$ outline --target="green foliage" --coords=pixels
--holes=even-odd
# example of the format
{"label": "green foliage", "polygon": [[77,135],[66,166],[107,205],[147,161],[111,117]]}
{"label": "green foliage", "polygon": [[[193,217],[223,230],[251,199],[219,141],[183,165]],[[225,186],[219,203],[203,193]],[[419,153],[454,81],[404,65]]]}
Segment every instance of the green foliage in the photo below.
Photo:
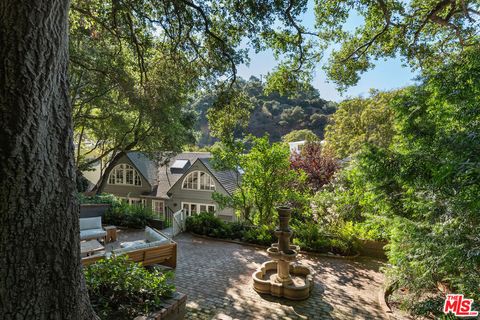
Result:
{"label": "green foliage", "polygon": [[227,228],[226,224],[212,213],[208,213],[204,212],[206,213],[202,213],[188,217],[186,221],[186,227],[187,231],[192,232],[197,234],[223,238],[227,236]]}
{"label": "green foliage", "polygon": [[173,273],[169,272],[165,273],[154,268],[149,270],[141,266],[141,264],[129,261],[127,256],[112,256],[111,258],[99,261],[86,267],[84,271],[86,284],[92,305],[97,315],[102,319],[132,319],[140,315],[148,315],[148,313],[159,310],[166,299],[172,296],[175,289],[174,285],[169,280],[173,278]]}
{"label": "green foliage", "polygon": [[200,92],[198,97],[193,107],[199,114],[199,118],[195,128],[201,132],[201,136],[198,142],[200,146],[213,144],[214,140],[213,136],[222,139],[222,136],[233,134],[236,139],[242,138],[244,132],[259,137],[268,132],[270,136],[270,140],[275,142],[280,141],[282,136],[293,130],[309,130],[318,136],[315,140],[323,136],[324,129],[329,117],[336,109],[336,103],[323,100],[315,88],[308,86],[297,92],[295,97],[283,96],[276,92],[265,94],[265,84],[255,77],[251,77],[248,81],[239,78],[233,94],[223,96],[217,91],[211,91]]}
{"label": "green foliage", "polygon": [[283,126],[292,126],[298,124],[303,124],[303,120],[305,119],[305,114],[303,110],[300,106],[296,106],[294,107],[288,108],[283,110],[280,116],[280,119],[279,124]]}
{"label": "green foliage", "polygon": [[[463,1],[459,11],[459,4],[455,1],[412,1],[406,2],[398,0],[388,1],[376,1],[372,2],[360,0],[355,1],[327,0],[320,0],[315,4],[316,24],[321,38],[330,43],[340,43],[340,47],[333,50],[327,68],[327,75],[342,88],[356,84],[360,78],[360,74],[374,67],[377,60],[401,55],[406,63],[413,67],[420,67],[424,70],[431,68],[435,69],[446,62],[460,59],[458,55],[466,48],[478,46],[478,13],[479,5],[478,1]],[[350,31],[343,24],[350,18],[358,15],[363,23]],[[475,12],[475,18],[470,14]]]}
{"label": "green foliage", "polygon": [[239,89],[224,93],[225,94],[219,93],[215,102],[211,108],[207,112],[207,119],[208,117],[210,131],[212,136],[225,140],[232,141],[234,138],[235,129],[244,128],[247,126],[251,110],[253,106],[245,92]]}
{"label": "green foliage", "polygon": [[[196,78],[200,69],[196,63],[189,61],[184,53],[170,51],[168,47],[153,35],[154,30],[141,17],[118,4],[113,6],[101,1],[92,1],[87,5],[80,1],[73,1],[69,15],[70,55],[69,74],[75,136],[77,146],[77,168],[84,171],[99,161],[108,162],[111,156],[123,151],[135,150],[150,153],[166,150],[179,151],[183,144],[193,142],[194,114],[187,104],[188,97],[198,84]],[[128,41],[134,37],[134,43]]]}
{"label": "green foliage", "polygon": [[356,234],[358,238],[372,240],[385,240],[389,239],[391,227],[391,223],[389,217],[391,210],[390,206],[379,200],[377,194],[373,191],[362,171],[360,171],[356,160],[353,160],[348,167],[339,172],[333,182],[315,194],[311,201],[314,208],[314,213],[320,224],[333,226],[339,224],[351,222]]}
{"label": "green foliage", "polygon": [[297,224],[293,226],[294,234],[293,243],[300,246],[302,250],[326,253],[331,253],[343,255],[355,255],[357,246],[355,234],[353,233],[353,229],[348,225],[343,228],[333,229],[335,228],[322,228],[319,224],[313,223]]}
{"label": "green foliage", "polygon": [[[222,206],[230,206],[238,210],[243,218],[256,225],[270,224],[276,215],[275,207],[280,204],[295,200],[300,196],[294,186],[305,179],[305,175],[290,168],[289,158],[290,154],[289,147],[281,143],[270,143],[268,137],[256,138],[251,136],[243,141],[235,141],[228,143],[218,144],[212,151],[214,158],[213,162],[215,167],[222,169],[226,168],[237,171],[241,168],[244,172],[241,178],[241,182],[231,198],[214,193],[214,198]],[[252,144],[249,152],[245,153],[246,144]]]}
{"label": "green foliage", "polygon": [[[216,238],[239,240],[250,243],[269,246],[277,241],[274,235],[275,225],[265,225],[253,226],[240,222],[227,223],[222,221],[212,213],[200,213],[200,214],[188,217],[186,223],[187,231]],[[312,223],[297,222],[293,227],[294,233],[293,243],[300,245],[302,250],[326,253],[333,253],[343,255],[351,255],[356,253],[356,242],[355,231],[349,223],[342,227],[338,227],[334,229],[322,229],[318,224]]]}
{"label": "green foliage", "polygon": [[104,216],[104,222],[108,224],[132,228],[143,229],[147,224],[149,219],[153,219],[153,213],[149,209],[139,205],[130,205],[124,202],[115,202],[106,212]]}
{"label": "green foliage", "polygon": [[395,131],[393,124],[393,119],[394,113],[390,105],[391,100],[402,93],[401,90],[397,92],[375,92],[370,99],[357,98],[341,102],[338,109],[331,118],[331,124],[326,127],[325,136],[327,143],[326,147],[334,153],[338,158],[343,159],[359,151],[366,144],[370,144],[385,148],[389,146]]}
{"label": "green foliage", "polygon": [[268,246],[277,241],[274,235],[274,230],[273,226],[263,225],[259,225],[261,226],[252,227],[248,229],[244,232],[242,240],[252,243],[262,245]]}
{"label": "green foliage", "polygon": [[199,213],[201,214],[194,215],[187,218],[186,225],[187,231],[202,235],[218,238],[227,239],[236,239],[259,244],[271,244],[273,240],[273,228],[265,226],[253,227],[241,222],[234,222],[228,223],[224,222],[212,213]]}
{"label": "green foliage", "polygon": [[[434,72],[425,72],[419,85],[396,92],[386,104],[393,114],[394,135],[387,144],[362,142],[358,153],[332,186],[317,194],[315,206],[320,219],[350,221],[358,234],[366,234],[370,237],[381,237],[385,230],[389,240],[388,255],[390,266],[386,269],[387,275],[401,287],[407,287],[417,299],[423,295],[437,292],[437,283],[447,284],[453,292],[460,292],[475,300],[479,299],[478,271],[480,267],[479,235],[480,231],[480,161],[480,134],[478,101],[480,96],[480,61],[478,57],[478,48],[471,48],[463,53],[460,61],[441,66]],[[420,305],[409,304],[408,307],[422,313],[436,304],[427,303]]]}
{"label": "green foliage", "polygon": [[299,141],[303,141],[314,142],[319,140],[318,136],[312,131],[308,129],[304,129],[300,130],[293,130],[287,134],[282,137],[282,141],[287,143],[292,142]]}
{"label": "green foliage", "polygon": [[80,204],[108,204],[115,205],[120,203],[120,201],[112,194],[107,194],[105,193],[97,195],[90,196],[86,196],[82,193],[78,193],[77,195]]}

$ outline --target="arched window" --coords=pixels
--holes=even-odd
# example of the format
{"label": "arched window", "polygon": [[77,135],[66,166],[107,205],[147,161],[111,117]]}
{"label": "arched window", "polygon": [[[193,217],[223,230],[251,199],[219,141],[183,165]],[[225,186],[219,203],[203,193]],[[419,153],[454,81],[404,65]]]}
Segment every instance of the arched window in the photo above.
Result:
{"label": "arched window", "polygon": [[214,180],[210,175],[205,172],[201,171],[193,171],[187,175],[183,181],[182,189],[195,190],[206,190],[215,191],[215,184]]}
{"label": "arched window", "polygon": [[136,170],[131,166],[127,164],[119,164],[112,170],[109,176],[108,183],[114,185],[112,184],[119,185],[130,185],[141,186],[141,180],[140,176]]}

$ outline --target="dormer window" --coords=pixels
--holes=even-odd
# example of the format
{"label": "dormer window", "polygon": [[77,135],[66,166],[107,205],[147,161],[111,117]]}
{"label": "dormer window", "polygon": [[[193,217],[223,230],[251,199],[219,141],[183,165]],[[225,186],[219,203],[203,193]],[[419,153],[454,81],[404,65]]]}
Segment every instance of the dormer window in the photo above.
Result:
{"label": "dormer window", "polygon": [[200,190],[215,191],[215,184],[214,180],[208,173],[201,171],[193,171],[187,175],[183,181],[182,189],[193,190]]}
{"label": "dormer window", "polygon": [[108,183],[112,185],[128,185],[141,186],[141,180],[140,176],[136,170],[131,166],[127,164],[120,164],[116,166],[111,172],[109,176]]}

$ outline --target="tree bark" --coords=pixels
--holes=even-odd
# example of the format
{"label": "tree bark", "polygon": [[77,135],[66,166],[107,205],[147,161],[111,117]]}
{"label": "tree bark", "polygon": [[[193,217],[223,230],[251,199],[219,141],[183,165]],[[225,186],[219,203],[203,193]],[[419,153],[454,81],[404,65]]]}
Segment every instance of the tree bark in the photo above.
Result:
{"label": "tree bark", "polygon": [[97,183],[93,190],[97,195],[101,194],[104,190],[108,181],[109,176],[111,172],[117,164],[121,157],[125,155],[126,153],[122,151],[122,152],[117,153],[113,158],[108,164],[101,176],[99,181]]}
{"label": "tree bark", "polygon": [[68,98],[67,66],[68,60],[68,0],[1,0],[0,5],[0,314],[2,319],[96,319],[95,314],[90,306],[79,257],[79,207],[76,201],[73,138],[71,118],[71,108]]}

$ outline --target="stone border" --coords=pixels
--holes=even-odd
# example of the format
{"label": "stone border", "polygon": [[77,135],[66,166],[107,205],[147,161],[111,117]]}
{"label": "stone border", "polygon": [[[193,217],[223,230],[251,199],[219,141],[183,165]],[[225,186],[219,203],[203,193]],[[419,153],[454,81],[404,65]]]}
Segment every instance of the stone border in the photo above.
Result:
{"label": "stone border", "polygon": [[187,296],[181,293],[175,292],[172,298],[165,301],[165,305],[162,309],[151,314],[147,316],[138,316],[133,320],[177,320],[184,319],[186,312],[186,304]]}
{"label": "stone border", "polygon": [[398,319],[395,315],[392,309],[388,303],[388,297],[392,294],[395,289],[396,283],[394,282],[389,284],[378,292],[378,303],[388,319],[392,320],[396,320]]}
{"label": "stone border", "polygon": [[[192,232],[188,232],[197,237],[215,241],[231,243],[263,249],[266,249],[270,246],[262,245],[234,240],[211,237],[204,235],[197,234]],[[344,256],[332,254],[328,254],[301,250],[297,253],[311,256],[322,257],[340,259],[353,260],[359,257],[360,253],[354,255],[348,256]]]}

